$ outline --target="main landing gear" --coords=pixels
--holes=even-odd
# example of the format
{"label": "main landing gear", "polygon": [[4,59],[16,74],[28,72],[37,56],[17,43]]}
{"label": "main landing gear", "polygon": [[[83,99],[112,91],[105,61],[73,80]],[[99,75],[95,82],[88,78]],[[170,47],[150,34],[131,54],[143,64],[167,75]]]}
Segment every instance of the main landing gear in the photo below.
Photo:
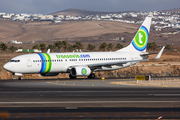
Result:
{"label": "main landing gear", "polygon": [[[88,78],[94,79],[95,78],[95,74],[93,73],[89,75]],[[73,76],[70,74],[69,73],[69,78],[72,79],[76,79],[77,76]]]}
{"label": "main landing gear", "polygon": [[23,79],[22,76],[19,76],[18,79],[21,80]]}
{"label": "main landing gear", "polygon": [[94,79],[95,78],[95,74],[93,73],[92,73],[87,77],[90,78]]}
{"label": "main landing gear", "polygon": [[71,76],[73,75],[69,74],[70,79],[76,79],[76,76]]}

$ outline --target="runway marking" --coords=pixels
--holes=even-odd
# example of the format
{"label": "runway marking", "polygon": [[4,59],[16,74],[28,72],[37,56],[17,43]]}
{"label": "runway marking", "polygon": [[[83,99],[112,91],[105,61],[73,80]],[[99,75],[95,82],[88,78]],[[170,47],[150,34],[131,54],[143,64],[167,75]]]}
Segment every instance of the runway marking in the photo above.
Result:
{"label": "runway marking", "polygon": [[[110,85],[108,84],[114,85],[118,85],[116,84],[111,84],[112,83],[107,80],[107,81],[98,80],[94,80],[86,81],[87,82],[83,81],[77,81],[79,80],[70,81],[61,81],[57,80],[53,82],[47,82],[45,83],[58,85],[71,86],[97,86],[95,87],[100,86],[102,85],[98,85],[101,83],[106,83],[106,84],[101,86],[107,86]],[[121,79],[117,79],[117,81],[119,80],[123,80]],[[79,84],[83,84],[84,85],[79,85]],[[128,84],[127,86],[129,86]]]}
{"label": "runway marking", "polygon": [[[22,93],[54,93],[52,92],[59,93],[65,93],[63,92],[72,93],[70,92],[75,93],[80,93],[78,92],[82,93],[85,92],[92,93],[90,92],[103,93],[108,93],[106,92],[111,93],[118,93],[123,91],[2,91],[4,92],[1,91],[0,93],[19,93],[17,94]],[[154,94],[150,94],[148,95],[152,95]]]}
{"label": "runway marking", "polygon": [[[67,93],[94,93],[92,92],[101,93],[120,93],[123,91],[0,91],[0,94],[4,93],[7,94],[12,94],[27,93],[62,93],[66,92]],[[180,94],[140,94],[142,95],[157,96],[157,97],[160,96],[158,97],[165,96],[180,96]],[[120,95],[124,95],[128,96],[128,94],[122,94]],[[136,94],[132,94],[135,95],[140,95],[138,93]]]}
{"label": "runway marking", "polygon": [[109,82],[109,84],[124,85],[129,86],[137,86],[134,84],[126,84],[127,82],[128,81],[124,82]]}
{"label": "runway marking", "polygon": [[[95,83],[90,83],[91,82],[87,83],[86,81],[86,85],[77,85],[80,83],[76,82],[68,81],[70,82],[65,82],[65,85],[63,81],[63,83],[55,82],[56,83],[52,82],[46,82],[46,83],[58,85],[71,86],[92,86],[92,85],[93,84],[93,86],[95,85],[96,87],[96,84]],[[102,81],[95,81],[99,83]],[[84,84],[83,81],[82,83]],[[99,86],[98,84],[97,86]],[[106,84],[105,86],[107,86]]]}
{"label": "runway marking", "polygon": [[92,86],[90,85],[78,85],[74,84],[71,80],[72,84],[73,85],[69,84],[66,84],[69,82],[65,82],[65,85],[63,82],[62,84],[57,82],[56,83],[52,82],[46,82],[46,83],[58,85],[71,86]]}
{"label": "runway marking", "polygon": [[78,104],[93,103],[180,103],[180,101],[58,101],[52,102],[48,101],[50,102],[46,101],[48,102],[0,102],[0,104],[68,104],[69,103]]}
{"label": "runway marking", "polygon": [[180,96],[180,94],[150,94],[148,95],[159,96]]}

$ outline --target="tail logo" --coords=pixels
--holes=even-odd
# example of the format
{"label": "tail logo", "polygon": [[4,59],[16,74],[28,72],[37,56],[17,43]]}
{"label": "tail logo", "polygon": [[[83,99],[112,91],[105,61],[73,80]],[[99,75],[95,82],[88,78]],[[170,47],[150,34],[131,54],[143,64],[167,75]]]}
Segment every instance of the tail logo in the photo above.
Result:
{"label": "tail logo", "polygon": [[140,51],[144,51],[146,49],[148,41],[148,38],[149,34],[147,28],[143,26],[142,25],[135,37],[132,43],[132,44],[136,50]]}

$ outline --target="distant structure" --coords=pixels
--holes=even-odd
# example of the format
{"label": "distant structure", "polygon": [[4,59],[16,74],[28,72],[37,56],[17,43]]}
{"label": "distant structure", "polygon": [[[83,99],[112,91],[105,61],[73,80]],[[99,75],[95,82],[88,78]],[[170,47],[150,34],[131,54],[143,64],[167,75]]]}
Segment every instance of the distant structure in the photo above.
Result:
{"label": "distant structure", "polygon": [[43,51],[36,49],[19,49],[15,51],[18,52],[34,52],[39,53]]}
{"label": "distant structure", "polygon": [[[152,24],[154,24],[154,30],[159,31],[163,31],[163,29],[170,28],[180,29],[180,9],[177,9],[177,11],[171,11],[167,12],[163,11],[142,12],[131,12],[113,13],[103,13],[94,12],[97,14],[91,14],[89,13],[94,13],[92,10],[91,12],[85,11],[90,14],[88,14],[79,16],[66,15],[58,14],[51,14],[47,15],[39,14],[16,14],[12,13],[10,14],[4,13],[0,13],[0,18],[6,19],[14,21],[50,21],[53,23],[60,23],[63,21],[71,21],[86,20],[105,21],[110,21],[126,23],[137,24],[142,24],[144,18],[151,13],[153,14],[153,19]],[[134,18],[132,19],[126,19],[128,18]],[[84,10],[80,10],[81,12]],[[72,12],[75,10],[71,11]],[[19,43],[14,43],[17,44]]]}
{"label": "distant structure", "polygon": [[18,44],[22,44],[22,42],[18,42],[14,40],[13,40],[9,43]]}

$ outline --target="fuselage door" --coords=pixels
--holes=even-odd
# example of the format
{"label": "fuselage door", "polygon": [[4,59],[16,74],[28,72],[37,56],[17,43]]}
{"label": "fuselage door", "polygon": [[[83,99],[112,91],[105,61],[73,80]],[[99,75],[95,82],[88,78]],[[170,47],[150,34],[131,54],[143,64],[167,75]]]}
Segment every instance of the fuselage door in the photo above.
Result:
{"label": "fuselage door", "polygon": [[30,57],[27,57],[27,67],[31,67],[32,66],[32,62]]}
{"label": "fuselage door", "polygon": [[130,59],[133,60],[133,56],[134,55],[130,54]]}

